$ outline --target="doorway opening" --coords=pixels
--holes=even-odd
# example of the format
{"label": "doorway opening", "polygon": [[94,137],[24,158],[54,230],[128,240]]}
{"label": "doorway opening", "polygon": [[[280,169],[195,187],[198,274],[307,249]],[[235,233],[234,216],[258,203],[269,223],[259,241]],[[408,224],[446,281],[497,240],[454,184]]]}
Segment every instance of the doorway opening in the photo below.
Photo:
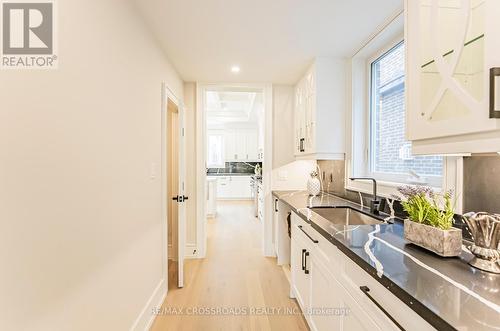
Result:
{"label": "doorway opening", "polygon": [[184,286],[184,257],[186,212],[185,201],[189,198],[185,196],[185,139],[184,116],[184,106],[167,87],[163,84],[162,111],[162,207],[162,215],[165,232],[164,233],[164,266],[163,273],[166,279],[167,289],[180,288]]}
{"label": "doorway opening", "polygon": [[270,185],[271,173],[271,126],[272,122],[271,107],[271,89],[264,85],[204,85],[198,87],[198,111],[197,123],[202,123],[197,131],[203,148],[198,150],[198,158],[202,160],[198,165],[198,173],[204,184],[203,197],[198,222],[201,257],[205,256],[207,235],[220,226],[218,220],[237,217],[254,223],[260,230],[263,255],[272,257],[272,218],[268,214],[271,203]]}
{"label": "doorway opening", "polygon": [[[167,143],[167,197],[175,197],[179,195],[178,189],[179,185],[178,170],[178,135],[179,129],[178,114],[178,107],[171,99],[167,99],[167,129],[166,131],[168,136]],[[178,243],[178,202],[172,199],[167,199],[167,214],[168,248],[168,289],[175,288],[178,286]]]}

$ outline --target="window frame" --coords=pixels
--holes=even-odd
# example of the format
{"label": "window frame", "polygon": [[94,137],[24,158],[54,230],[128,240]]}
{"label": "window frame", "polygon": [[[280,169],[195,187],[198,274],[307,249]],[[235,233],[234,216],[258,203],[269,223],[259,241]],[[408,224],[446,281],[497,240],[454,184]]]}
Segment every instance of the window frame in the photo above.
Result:
{"label": "window frame", "polygon": [[[223,130],[210,130],[210,132],[207,132],[207,157],[206,155],[207,163],[207,168],[225,168],[225,152],[226,148],[225,144],[226,142],[226,138]],[[221,138],[221,147],[222,159],[222,163],[218,164],[214,163],[209,163],[210,158],[208,154],[210,149],[210,136],[220,136]]]}
{"label": "window frame", "polygon": [[[365,145],[367,156],[367,161],[364,166],[364,174],[381,181],[392,182],[398,185],[402,185],[413,184],[407,180],[409,174],[377,172],[373,170],[375,163],[375,151],[373,125],[375,115],[373,105],[375,100],[374,85],[373,65],[391,51],[395,49],[400,45],[405,43],[404,36],[394,39],[387,43],[382,47],[380,47],[367,58],[366,63],[367,94],[366,111],[367,134],[365,138]],[[445,169],[445,161],[443,158],[443,167],[441,176],[429,175],[423,175],[427,181],[420,183],[437,188],[442,186]],[[406,83],[405,85],[405,124],[406,122]],[[406,72],[405,74],[405,83],[406,81]]]}
{"label": "window frame", "polygon": [[[344,186],[346,190],[371,194],[373,189],[370,181],[352,181],[348,178],[362,174],[361,168],[365,168],[368,161],[366,142],[366,137],[369,126],[367,122],[367,112],[369,93],[367,64],[367,60],[373,58],[399,41],[407,39],[404,27],[405,13],[401,11],[388,19],[380,30],[375,32],[370,39],[351,55],[349,60],[350,66],[348,92],[349,98],[346,114],[346,145]],[[457,199],[456,213],[461,213],[463,204],[461,196],[463,185],[463,157],[459,155],[445,155],[441,154],[444,158],[443,180],[440,187],[434,187],[435,191],[453,190]],[[395,181],[378,180],[378,196],[386,198],[390,198],[392,194],[397,194],[397,187],[403,184]],[[405,103],[408,110],[408,100],[407,96],[408,90],[405,90],[406,97]],[[408,68],[406,68],[406,78],[408,81]]]}

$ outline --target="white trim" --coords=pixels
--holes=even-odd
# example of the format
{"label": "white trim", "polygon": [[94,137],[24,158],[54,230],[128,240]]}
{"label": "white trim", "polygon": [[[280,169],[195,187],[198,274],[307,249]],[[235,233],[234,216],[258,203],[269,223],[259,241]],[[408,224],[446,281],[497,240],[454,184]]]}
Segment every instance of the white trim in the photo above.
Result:
{"label": "white trim", "polygon": [[166,126],[167,116],[166,112],[167,106],[167,87],[165,82],[161,82],[161,87],[161,144],[160,142],[161,150],[160,174],[161,196],[161,200],[160,202],[161,208],[162,250],[161,254],[162,258],[162,276],[168,284],[168,253],[167,249],[168,245],[168,232],[167,209],[167,194],[166,190],[167,184],[167,171],[166,166],[167,162],[166,143],[166,139],[167,135],[166,130]]}
{"label": "white trim", "polygon": [[361,46],[353,53],[351,57],[354,57],[361,53],[377,38],[378,38],[381,32],[389,28],[395,22],[396,22],[402,18],[405,14],[404,5],[403,8],[401,8],[397,10],[380,26],[376,30],[365,42],[363,42]]}
{"label": "white trim", "polygon": [[[376,178],[383,185],[392,186],[396,186],[404,184],[408,184],[408,174],[396,173],[383,173],[373,171],[375,154],[374,153],[375,147],[373,143],[373,139],[372,125],[374,118],[374,114],[372,106],[376,101],[372,88],[374,83],[373,70],[373,64],[385,56],[389,52],[404,43],[404,34],[403,32],[389,42],[380,47],[367,58],[365,66],[366,73],[367,87],[366,95],[367,101],[366,105],[367,107],[365,116],[366,126],[368,127],[366,137],[365,135],[364,147],[367,151],[368,157],[364,165],[365,169],[364,175]],[[443,169],[443,174],[441,176],[429,175],[421,175],[428,180],[423,184],[427,185],[437,187],[440,189],[443,187],[444,173],[445,169]],[[441,184],[439,187],[436,185],[440,182]],[[445,162],[443,162],[443,168],[445,167]],[[395,183],[390,183],[391,179]],[[376,43],[378,40],[374,39]]]}
{"label": "white trim", "polygon": [[197,245],[198,249],[197,256],[203,259],[206,255],[206,242],[205,238],[206,234],[206,204],[205,200],[206,194],[206,163],[205,159],[206,151],[206,143],[204,139],[206,136],[206,123],[205,112],[203,111],[204,99],[203,87],[199,84],[196,84],[196,174],[197,182],[196,193],[197,197],[196,202],[196,209],[197,213],[196,228]]}
{"label": "white trim", "polygon": [[260,84],[230,83],[207,83],[198,82],[196,85],[196,152],[197,156],[196,163],[197,191],[197,244],[198,248],[197,257],[202,258],[206,257],[206,247],[207,243],[206,230],[206,187],[205,183],[206,179],[206,145],[205,138],[207,133],[205,112],[203,111],[204,107],[205,90],[223,90],[239,88],[243,90],[251,89],[262,90],[264,97],[265,127],[265,139],[263,169],[263,185],[266,198],[264,204],[265,213],[262,232],[263,232],[263,252],[265,256],[274,256],[274,251],[272,243],[272,196],[271,192],[272,180],[272,137],[273,133],[272,128],[272,85],[264,83]]}
{"label": "white trim", "polygon": [[153,314],[153,309],[161,307],[166,297],[167,293],[167,288],[165,279],[164,278],[159,281],[158,285],[154,289],[152,294],[144,306],[140,313],[129,330],[132,331],[145,331],[150,329],[156,317],[156,314]]}
{"label": "white trim", "polygon": [[263,88],[264,98],[265,129],[264,146],[263,172],[262,176],[264,193],[265,197],[264,204],[264,217],[262,227],[262,247],[264,256],[275,256],[275,252],[274,248],[272,235],[273,231],[273,211],[272,180],[273,169],[272,165],[273,155],[273,90],[271,84],[264,84]]}
{"label": "white trim", "polygon": [[[162,250],[161,254],[162,258],[162,276],[166,283],[168,283],[168,223],[167,214],[168,210],[167,197],[167,193],[166,189],[168,184],[167,166],[168,162],[166,150],[167,142],[167,129],[166,125],[167,117],[167,109],[168,99],[172,100],[179,107],[179,100],[165,82],[161,82],[161,87],[161,159],[160,170],[161,176],[160,180],[161,184],[161,217],[162,239]],[[169,291],[167,286],[165,294]]]}

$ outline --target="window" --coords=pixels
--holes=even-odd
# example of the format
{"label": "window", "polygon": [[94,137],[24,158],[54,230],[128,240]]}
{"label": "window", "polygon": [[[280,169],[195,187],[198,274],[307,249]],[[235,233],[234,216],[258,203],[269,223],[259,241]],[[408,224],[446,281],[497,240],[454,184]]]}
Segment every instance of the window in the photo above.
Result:
{"label": "window", "polygon": [[224,138],[222,134],[208,134],[207,159],[207,167],[212,168],[221,168],[225,167],[224,154]]}
{"label": "window", "polygon": [[413,183],[420,182],[440,187],[443,170],[443,156],[411,156],[411,142],[405,141],[405,42],[401,42],[370,63],[371,84],[370,89],[370,123],[369,148],[370,154],[369,163],[370,171],[373,176],[382,180]]}

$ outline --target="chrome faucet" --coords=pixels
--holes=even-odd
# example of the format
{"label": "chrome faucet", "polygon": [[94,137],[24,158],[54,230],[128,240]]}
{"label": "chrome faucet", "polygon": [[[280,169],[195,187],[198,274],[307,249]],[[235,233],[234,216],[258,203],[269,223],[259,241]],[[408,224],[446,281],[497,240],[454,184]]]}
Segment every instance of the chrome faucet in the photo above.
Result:
{"label": "chrome faucet", "polygon": [[374,178],[366,177],[351,177],[350,180],[371,180],[373,183],[373,196],[371,201],[370,202],[370,210],[372,214],[378,215],[379,213],[380,200],[378,200],[377,193],[377,183],[375,179]]}

